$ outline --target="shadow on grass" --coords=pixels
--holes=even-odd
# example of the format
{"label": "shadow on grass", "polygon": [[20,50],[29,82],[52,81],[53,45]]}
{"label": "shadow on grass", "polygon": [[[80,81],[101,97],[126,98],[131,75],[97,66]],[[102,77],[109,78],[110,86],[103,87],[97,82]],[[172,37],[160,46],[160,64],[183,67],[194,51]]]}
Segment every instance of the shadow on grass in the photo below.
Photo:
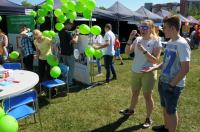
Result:
{"label": "shadow on grass", "polygon": [[90,131],[92,132],[111,132],[115,131],[118,127],[120,127],[122,123],[126,121],[129,117],[130,116],[124,116],[120,118],[116,121],[107,125],[101,127],[93,130]]}
{"label": "shadow on grass", "polygon": [[136,131],[140,129],[144,129],[143,124],[138,124],[140,125],[137,125],[130,127],[117,131],[115,132],[131,132]]}

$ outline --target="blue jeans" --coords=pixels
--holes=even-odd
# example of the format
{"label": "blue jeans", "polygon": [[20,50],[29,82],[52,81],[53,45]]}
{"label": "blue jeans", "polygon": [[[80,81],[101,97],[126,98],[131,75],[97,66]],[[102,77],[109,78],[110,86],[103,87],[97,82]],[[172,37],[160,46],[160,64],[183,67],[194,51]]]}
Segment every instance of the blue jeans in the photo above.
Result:
{"label": "blue jeans", "polygon": [[170,92],[169,89],[169,85],[170,84],[159,81],[158,85],[158,89],[160,97],[160,100],[161,106],[165,108],[168,114],[175,114],[177,109],[178,100],[180,96],[181,92],[183,88],[184,87],[178,87],[176,86],[173,91],[174,92]]}
{"label": "blue jeans", "polygon": [[98,74],[102,73],[101,72],[101,63],[100,59],[96,59],[96,61],[98,69]]}
{"label": "blue jeans", "polygon": [[65,55],[61,55],[61,58],[64,64],[68,66],[69,66],[68,80],[69,84],[70,84],[74,83],[72,81],[74,72],[75,64],[75,60],[74,55],[69,56]]}
{"label": "blue jeans", "polygon": [[108,55],[104,55],[104,63],[106,71],[106,81],[110,81],[110,72],[112,72],[114,78],[115,76],[116,78],[116,72],[114,66],[113,60],[113,56]]}

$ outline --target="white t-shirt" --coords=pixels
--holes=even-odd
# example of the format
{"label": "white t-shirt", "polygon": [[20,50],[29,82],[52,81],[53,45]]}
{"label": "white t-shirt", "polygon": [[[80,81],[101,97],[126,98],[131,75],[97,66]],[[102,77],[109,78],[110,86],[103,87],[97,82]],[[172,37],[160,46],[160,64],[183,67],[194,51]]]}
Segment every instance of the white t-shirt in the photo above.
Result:
{"label": "white t-shirt", "polygon": [[110,30],[111,31],[106,32],[104,36],[104,42],[109,41],[109,46],[108,46],[105,48],[103,48],[104,55],[109,55],[114,56],[115,54],[114,46],[115,42],[115,37],[114,33]]}
{"label": "white t-shirt", "polygon": [[103,39],[101,35],[97,35],[99,36],[94,36],[92,37],[92,41],[93,43],[102,44],[103,43]]}
{"label": "white t-shirt", "polygon": [[153,53],[153,49],[157,48],[157,47],[161,48],[162,46],[160,39],[152,39],[146,40],[142,38],[144,37],[137,37],[134,41],[133,43],[135,56],[134,59],[132,67],[132,71],[137,73],[141,73],[141,70],[143,70],[145,66],[146,67],[151,67],[154,65],[148,61],[146,57],[141,50],[139,50],[137,46],[140,42],[146,50],[151,54]]}
{"label": "white t-shirt", "polygon": [[[174,79],[174,78],[178,73],[180,70],[181,66],[181,62],[188,61],[190,61],[191,53],[190,47],[189,46],[185,39],[182,37],[181,37],[177,40],[172,42],[171,40],[167,43],[164,54],[162,70],[161,72],[160,79],[163,82],[169,83],[170,81]],[[185,85],[185,81],[186,77],[183,78],[183,79],[178,82],[177,86],[182,87],[186,86]]]}

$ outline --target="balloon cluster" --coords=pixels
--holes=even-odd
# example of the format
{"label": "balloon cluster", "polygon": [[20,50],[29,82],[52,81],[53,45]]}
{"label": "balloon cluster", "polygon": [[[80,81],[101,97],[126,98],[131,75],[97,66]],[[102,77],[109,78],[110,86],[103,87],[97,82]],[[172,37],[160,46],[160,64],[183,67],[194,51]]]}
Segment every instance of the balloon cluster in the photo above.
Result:
{"label": "balloon cluster", "polygon": [[98,35],[101,34],[101,27],[100,27],[97,25],[92,26],[91,29],[88,25],[84,24],[81,24],[79,27],[79,29],[80,33],[85,35],[91,33],[94,35]]}
{"label": "balloon cluster", "polygon": [[61,74],[61,70],[58,66],[59,62],[57,58],[55,58],[57,57],[51,54],[50,53],[47,57],[47,63],[52,67],[50,71],[50,74],[52,78],[58,78]]}
{"label": "balloon cluster", "polygon": [[[96,4],[95,0],[77,0],[76,2],[72,0],[61,0],[59,1],[63,4],[62,5],[61,7],[54,10],[54,14],[57,18],[57,22],[55,26],[55,28],[59,31],[61,31],[64,27],[63,23],[68,19],[71,21],[75,20],[77,17],[77,13],[82,13],[83,17],[87,19],[91,19],[92,17],[92,12],[96,6]],[[45,15],[46,17],[48,13],[53,11],[54,4],[54,0],[46,0],[41,6],[41,8],[36,11],[31,11],[30,14],[31,15],[34,17],[38,16],[36,22],[39,24],[43,24],[45,21]]]}
{"label": "balloon cluster", "polygon": [[94,56],[98,59],[100,59],[103,55],[102,51],[98,49],[99,50],[96,50],[92,47],[89,47],[85,48],[85,55],[88,57],[90,57]]}
{"label": "balloon cluster", "polygon": [[19,56],[19,52],[17,51],[13,51],[9,54],[9,58],[13,60],[17,59]]}
{"label": "balloon cluster", "polygon": [[46,30],[42,32],[42,35],[51,39],[55,37],[56,37],[56,33],[52,30],[48,31],[49,30]]}
{"label": "balloon cluster", "polygon": [[13,117],[9,115],[6,114],[4,110],[0,107],[0,132],[17,132],[18,130],[18,126],[19,128],[17,120]]}

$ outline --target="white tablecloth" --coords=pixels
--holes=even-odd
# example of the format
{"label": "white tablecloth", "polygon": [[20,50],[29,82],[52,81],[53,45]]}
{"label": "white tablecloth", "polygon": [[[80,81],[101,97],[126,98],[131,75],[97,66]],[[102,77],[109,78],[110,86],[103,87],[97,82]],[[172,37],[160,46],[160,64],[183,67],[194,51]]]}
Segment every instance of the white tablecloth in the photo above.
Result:
{"label": "white tablecloth", "polygon": [[11,79],[9,80],[19,81],[19,83],[13,83],[13,82],[10,84],[6,86],[0,86],[0,100],[13,96],[17,95],[30,89],[34,87],[39,81],[39,76],[35,73],[30,71],[22,70],[14,70],[10,73],[10,77],[7,80]]}

